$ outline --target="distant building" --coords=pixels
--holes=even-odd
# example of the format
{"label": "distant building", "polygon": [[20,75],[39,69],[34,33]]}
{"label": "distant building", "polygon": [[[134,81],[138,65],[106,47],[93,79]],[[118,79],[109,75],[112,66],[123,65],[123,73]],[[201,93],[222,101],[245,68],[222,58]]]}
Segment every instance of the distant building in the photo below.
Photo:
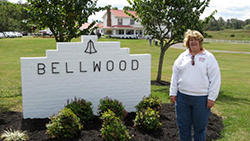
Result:
{"label": "distant building", "polygon": [[[107,13],[106,11],[105,13],[102,18],[103,18],[103,29],[104,35],[109,35],[113,37],[126,38],[140,38],[144,37],[144,31],[143,27],[140,22],[134,21],[134,19],[126,14],[125,12],[124,14],[124,10],[113,10],[107,9]],[[138,17],[135,11],[127,11],[136,17]]]}
{"label": "distant building", "polygon": [[[103,27],[103,23],[97,23],[91,28],[97,27],[96,31],[95,29],[94,32],[96,34],[101,33],[99,34],[104,35]],[[86,23],[82,24],[82,26],[80,28],[80,30],[87,29],[91,23]]]}

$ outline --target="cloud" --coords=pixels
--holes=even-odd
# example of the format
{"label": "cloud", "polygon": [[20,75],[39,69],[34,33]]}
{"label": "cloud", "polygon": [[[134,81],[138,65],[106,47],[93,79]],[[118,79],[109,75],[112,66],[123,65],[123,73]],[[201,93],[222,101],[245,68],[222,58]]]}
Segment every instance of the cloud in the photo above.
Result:
{"label": "cloud", "polygon": [[223,17],[224,21],[225,20],[233,18],[236,18],[240,20],[243,20],[250,19],[250,1],[242,0],[219,0],[221,1],[215,0],[211,0],[209,6],[205,11],[203,15],[203,17],[207,16],[213,12],[211,11],[217,10],[217,12],[214,16],[217,20],[219,17]]}
{"label": "cloud", "polygon": [[127,0],[118,0],[120,1],[116,0],[98,0],[97,5],[99,6],[103,6],[112,5],[112,7],[118,7],[118,9],[123,9],[124,6],[129,6],[129,2],[128,4]]}

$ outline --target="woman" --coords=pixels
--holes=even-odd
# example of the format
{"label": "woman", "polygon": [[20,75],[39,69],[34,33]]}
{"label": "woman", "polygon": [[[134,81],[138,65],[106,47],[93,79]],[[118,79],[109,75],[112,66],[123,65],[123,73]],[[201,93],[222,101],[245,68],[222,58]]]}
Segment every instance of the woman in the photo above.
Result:
{"label": "woman", "polygon": [[[210,112],[210,109],[214,106],[216,98],[218,97],[221,80],[219,67],[217,62],[214,56],[209,52],[203,48],[203,37],[201,33],[197,31],[193,30],[188,30],[185,34],[184,44],[188,49],[180,55],[176,60],[173,66],[173,72],[171,81],[170,92],[170,98],[171,102],[175,104],[176,108],[177,122],[181,141],[206,141],[206,128]],[[193,130],[193,140],[192,137],[192,128]]]}

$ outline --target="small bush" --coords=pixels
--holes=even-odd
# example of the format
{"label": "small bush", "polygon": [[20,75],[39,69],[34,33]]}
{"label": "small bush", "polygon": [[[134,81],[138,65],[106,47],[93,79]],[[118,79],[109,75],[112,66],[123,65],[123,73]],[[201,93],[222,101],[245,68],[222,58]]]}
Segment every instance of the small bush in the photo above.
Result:
{"label": "small bush", "polygon": [[141,100],[137,106],[136,104],[135,108],[138,110],[136,111],[142,111],[148,108],[149,107],[154,110],[158,111],[159,112],[162,106],[161,102],[158,97],[143,97],[142,102]]}
{"label": "small bush", "polygon": [[121,118],[116,117],[114,112],[112,112],[109,108],[107,111],[102,114],[101,118],[103,121],[102,127],[101,129],[102,137],[104,140],[111,141],[124,141],[130,139],[130,137],[127,130],[125,125],[124,125],[120,119]]}
{"label": "small bush", "polygon": [[78,134],[83,127],[80,123],[80,119],[68,108],[65,108],[59,112],[58,116],[53,116],[51,119],[50,117],[51,121],[45,126],[47,127],[47,131],[46,131],[49,136],[53,138],[72,138],[78,135]]}
{"label": "small bush", "polygon": [[101,33],[97,33],[97,37],[100,38],[102,36]]}
{"label": "small bush", "polygon": [[156,111],[148,107],[147,109],[140,111],[137,112],[136,115],[134,122],[134,127],[136,127],[143,130],[149,131],[153,131],[158,130],[161,126],[162,125],[159,121],[160,116],[158,111]]}
{"label": "small bush", "polygon": [[2,135],[1,134],[1,139],[3,139],[3,141],[25,141],[29,139],[29,138],[25,131],[24,132],[17,130],[15,131],[11,129],[7,130],[6,129]]}
{"label": "small bush", "polygon": [[230,37],[235,37],[235,35],[233,34],[231,34]]}
{"label": "small bush", "polygon": [[84,125],[85,123],[89,123],[94,117],[93,111],[92,108],[92,103],[90,102],[85,101],[87,100],[82,99],[78,99],[75,97],[73,101],[72,99],[70,103],[68,99],[67,101],[67,105],[64,107],[71,109],[74,113],[76,116],[80,118],[80,122]]}
{"label": "small bush", "polygon": [[100,104],[98,106],[99,114],[100,116],[109,109],[115,113],[115,115],[121,119],[124,119],[126,117],[127,113],[123,105],[122,104],[122,103],[115,99],[115,100],[110,99],[110,98],[107,97],[103,99],[100,99]]}

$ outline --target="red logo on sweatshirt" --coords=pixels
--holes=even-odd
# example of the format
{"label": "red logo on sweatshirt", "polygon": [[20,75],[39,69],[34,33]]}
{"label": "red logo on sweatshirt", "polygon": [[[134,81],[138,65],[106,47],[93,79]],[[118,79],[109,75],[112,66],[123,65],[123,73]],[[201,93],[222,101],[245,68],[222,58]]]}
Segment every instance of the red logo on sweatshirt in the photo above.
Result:
{"label": "red logo on sweatshirt", "polygon": [[203,62],[207,59],[201,57],[200,56],[199,61]]}

